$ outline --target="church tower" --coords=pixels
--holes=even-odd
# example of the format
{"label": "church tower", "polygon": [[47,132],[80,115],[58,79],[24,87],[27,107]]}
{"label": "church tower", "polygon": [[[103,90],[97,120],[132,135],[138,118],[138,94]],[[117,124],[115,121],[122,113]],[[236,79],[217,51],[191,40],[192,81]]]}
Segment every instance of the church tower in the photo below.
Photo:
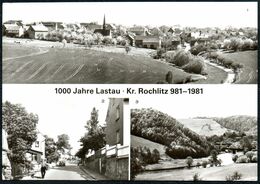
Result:
{"label": "church tower", "polygon": [[105,32],[106,28],[106,24],[105,15],[104,13],[103,26],[103,32]]}

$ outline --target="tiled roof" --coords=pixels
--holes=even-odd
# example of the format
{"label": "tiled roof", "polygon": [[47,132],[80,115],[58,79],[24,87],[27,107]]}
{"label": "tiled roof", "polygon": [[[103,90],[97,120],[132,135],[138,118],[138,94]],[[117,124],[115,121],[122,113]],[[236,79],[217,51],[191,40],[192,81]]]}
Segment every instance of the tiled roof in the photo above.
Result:
{"label": "tiled roof", "polygon": [[32,29],[37,32],[48,32],[48,28],[45,26],[41,24],[39,25],[31,25]]}
{"label": "tiled roof", "polygon": [[21,27],[16,24],[4,24],[5,27],[7,31],[11,30],[9,31],[14,30],[19,30],[20,28]]}

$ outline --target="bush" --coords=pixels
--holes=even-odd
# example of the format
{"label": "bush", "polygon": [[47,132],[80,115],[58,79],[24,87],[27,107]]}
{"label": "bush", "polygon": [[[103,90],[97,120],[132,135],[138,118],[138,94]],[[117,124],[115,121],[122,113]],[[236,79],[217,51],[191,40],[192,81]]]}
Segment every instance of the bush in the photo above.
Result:
{"label": "bush", "polygon": [[210,52],[208,56],[209,58],[213,59],[217,59],[219,55],[218,56],[217,52]]}
{"label": "bush", "polygon": [[249,151],[247,152],[245,153],[247,154],[245,154],[249,160],[251,162],[252,162],[252,158],[255,154],[253,153],[255,152]]}
{"label": "bush", "polygon": [[248,39],[244,40],[241,46],[241,50],[243,51],[250,50],[251,49],[253,45],[253,41],[251,39]]}
{"label": "bush", "polygon": [[201,178],[200,178],[198,173],[195,173],[193,177],[193,181],[201,181]]}
{"label": "bush", "polygon": [[199,162],[197,162],[196,166],[198,169],[201,165],[201,163]]}
{"label": "bush", "polygon": [[257,155],[254,155],[252,158],[251,162],[256,163],[257,161]]}
{"label": "bush", "polygon": [[159,58],[158,59],[162,58],[163,54],[165,53],[165,49],[161,48],[160,48],[158,49],[157,50],[157,58],[155,59]]}
{"label": "bush", "polygon": [[172,63],[176,65],[177,66],[183,66],[187,64],[188,64],[192,57],[191,53],[189,52],[187,52],[183,50],[180,50],[176,52],[176,54],[170,56],[173,58],[170,58],[170,63]]}
{"label": "bush", "polygon": [[207,51],[209,49],[203,44],[198,44],[198,45],[191,47],[190,52],[194,55],[198,55],[199,53],[203,51]]}
{"label": "bush", "polygon": [[205,168],[206,168],[208,163],[205,159],[203,162],[202,160],[202,167]]}
{"label": "bush", "polygon": [[193,57],[189,62],[189,63],[182,67],[183,70],[190,73],[201,74],[202,74],[205,69],[206,64],[205,66],[203,59],[204,58],[198,57]]}
{"label": "bush", "polygon": [[249,161],[250,160],[246,157],[248,156],[242,155],[241,156],[240,155],[236,161],[236,163],[248,163]]}
{"label": "bush", "polygon": [[112,44],[112,38],[108,36],[107,36],[103,37],[103,38],[102,42],[106,45]]}
{"label": "bush", "polygon": [[188,168],[191,168],[193,161],[192,156],[191,158],[190,156],[186,158],[186,163]]}
{"label": "bush", "polygon": [[232,158],[233,162],[236,162],[238,158],[238,155],[233,155]]}
{"label": "bush", "polygon": [[234,175],[230,175],[226,177],[226,181],[237,181],[241,179],[242,178],[242,174],[236,171],[232,174]]}
{"label": "bush", "polygon": [[238,38],[231,38],[229,48],[232,50],[236,51],[240,49],[243,43],[242,39]]}

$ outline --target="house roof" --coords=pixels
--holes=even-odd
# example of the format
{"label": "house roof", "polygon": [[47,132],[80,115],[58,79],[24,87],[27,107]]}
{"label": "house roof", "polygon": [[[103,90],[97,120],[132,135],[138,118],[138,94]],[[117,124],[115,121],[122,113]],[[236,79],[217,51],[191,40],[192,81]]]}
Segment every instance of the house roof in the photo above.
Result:
{"label": "house roof", "polygon": [[22,27],[17,25],[17,24],[4,24],[5,27],[7,31],[11,31],[15,30],[20,31],[18,30]]}
{"label": "house roof", "polygon": [[137,36],[136,35],[135,40],[143,40],[143,42],[159,42],[160,40],[159,36]]}
{"label": "house roof", "polygon": [[34,31],[39,32],[48,32],[48,28],[45,26],[41,24],[37,25],[31,25],[31,27]]}
{"label": "house roof", "polygon": [[93,24],[89,24],[85,26],[86,28],[91,30],[102,29],[103,26],[101,25]]}
{"label": "house roof", "polygon": [[129,28],[129,31],[133,32],[137,32],[146,31],[147,29],[147,28],[140,26],[135,26],[137,27],[133,27]]}

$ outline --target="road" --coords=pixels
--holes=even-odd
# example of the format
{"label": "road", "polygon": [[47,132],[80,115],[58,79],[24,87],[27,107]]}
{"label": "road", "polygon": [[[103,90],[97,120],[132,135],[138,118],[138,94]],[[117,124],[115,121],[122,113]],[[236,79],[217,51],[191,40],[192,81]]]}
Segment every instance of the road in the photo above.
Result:
{"label": "road", "polygon": [[81,170],[77,165],[68,165],[64,167],[58,167],[50,168],[50,169],[46,171],[46,174],[44,179],[41,178],[41,176],[40,172],[37,172],[34,177],[35,178],[24,178],[24,180],[62,180],[93,180],[93,178],[89,175]]}

